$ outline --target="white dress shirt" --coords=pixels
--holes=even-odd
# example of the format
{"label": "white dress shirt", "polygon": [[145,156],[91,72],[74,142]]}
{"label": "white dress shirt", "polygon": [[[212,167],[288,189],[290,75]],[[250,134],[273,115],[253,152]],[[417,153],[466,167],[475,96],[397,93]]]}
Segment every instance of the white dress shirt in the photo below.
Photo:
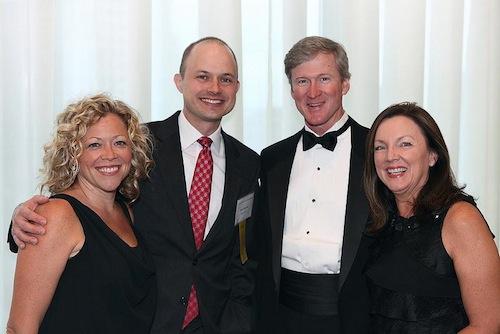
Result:
{"label": "white dress shirt", "polygon": [[[290,176],[285,215],[282,256],[282,267],[290,270],[307,273],[336,274],[340,273],[345,216],[346,210],[351,148],[351,129],[349,128],[338,137],[336,146],[333,152],[328,150],[317,144],[307,151],[303,151],[302,137],[298,142]],[[328,132],[338,130],[348,121],[348,116],[345,112],[343,116]],[[306,125],[305,130],[313,132]]]}
{"label": "white dress shirt", "polygon": [[[225,148],[223,139],[221,133],[221,127],[220,124],[216,131],[209,136],[212,140],[210,148],[213,161],[213,171],[210,198],[208,217],[204,237],[205,240],[218,215],[222,205],[222,199],[224,190],[225,178]],[[182,154],[187,195],[189,196],[190,189],[197,159],[202,147],[197,140],[203,136],[197,129],[192,126],[186,118],[182,111],[178,118],[179,131]]]}

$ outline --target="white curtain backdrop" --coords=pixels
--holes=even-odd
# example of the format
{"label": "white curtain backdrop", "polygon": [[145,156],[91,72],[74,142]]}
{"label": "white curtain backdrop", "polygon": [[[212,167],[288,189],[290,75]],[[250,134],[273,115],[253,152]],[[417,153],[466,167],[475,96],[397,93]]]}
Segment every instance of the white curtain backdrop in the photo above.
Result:
{"label": "white curtain backdrop", "polygon": [[346,47],[350,59],[351,89],[344,102],[347,112],[365,126],[370,126],[376,115],[388,105],[405,100],[418,102],[435,117],[447,141],[457,179],[475,196],[493,232],[499,237],[500,196],[500,0],[171,0],[0,0],[0,286],[0,328],[4,328],[9,312],[15,256],[9,253],[5,240],[11,213],[16,204],[36,193],[43,145],[50,137],[56,115],[70,102],[83,96],[104,91],[127,102],[138,110],[144,121],[163,119],[182,107],[182,100],[171,79],[177,71],[183,50],[190,42],[204,36],[212,35],[222,38],[232,46],[239,61],[242,86],[235,110],[222,122],[225,130],[259,152],[264,147],[297,131],[303,124],[290,97],[288,84],[283,69],[283,57],[294,42],[307,35],[322,35],[340,42]]}

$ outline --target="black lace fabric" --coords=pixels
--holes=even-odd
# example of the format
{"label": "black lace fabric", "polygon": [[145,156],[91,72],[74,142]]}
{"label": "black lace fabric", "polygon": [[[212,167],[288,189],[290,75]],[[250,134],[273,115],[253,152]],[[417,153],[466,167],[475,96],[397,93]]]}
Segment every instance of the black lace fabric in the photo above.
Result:
{"label": "black lace fabric", "polygon": [[468,325],[468,319],[464,309],[457,277],[452,262],[445,249],[441,237],[441,230],[448,207],[437,212],[421,217],[403,218],[394,213],[385,228],[377,236],[372,249],[370,262],[367,266],[366,273],[370,287],[371,303],[372,333],[437,333],[441,334],[456,333]]}

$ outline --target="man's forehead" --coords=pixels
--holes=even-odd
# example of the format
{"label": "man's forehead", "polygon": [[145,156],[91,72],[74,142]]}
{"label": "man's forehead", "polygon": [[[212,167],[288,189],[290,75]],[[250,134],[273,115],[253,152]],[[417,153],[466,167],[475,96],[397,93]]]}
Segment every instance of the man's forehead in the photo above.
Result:
{"label": "man's forehead", "polygon": [[[236,69],[236,63],[231,52],[228,47],[216,41],[204,41],[196,45],[195,45],[191,53],[186,60],[186,69],[198,72],[212,73],[215,72],[219,74],[237,76]],[[215,58],[214,55],[206,56],[204,55],[215,50],[211,48],[217,48],[216,53],[223,52],[224,56],[219,55]]]}
{"label": "man's forehead", "polygon": [[[331,74],[331,72],[338,72],[337,65],[335,59],[335,55],[330,53],[318,53],[299,64],[291,69],[292,76],[302,75],[315,76],[326,74]],[[321,54],[321,59],[317,59]]]}
{"label": "man's forehead", "polygon": [[230,49],[225,45],[217,41],[213,40],[207,40],[199,43],[194,46],[189,57],[188,58],[195,54],[208,52],[211,50],[215,50],[218,52],[222,52],[224,53],[230,58],[234,61],[233,55]]}

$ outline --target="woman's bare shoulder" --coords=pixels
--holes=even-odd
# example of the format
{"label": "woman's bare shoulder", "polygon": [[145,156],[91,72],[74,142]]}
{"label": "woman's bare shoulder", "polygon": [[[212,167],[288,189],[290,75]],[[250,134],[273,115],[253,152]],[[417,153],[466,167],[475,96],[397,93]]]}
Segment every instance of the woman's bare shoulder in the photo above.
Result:
{"label": "woman's bare shoulder", "polygon": [[76,237],[82,234],[82,229],[79,220],[70,203],[65,200],[53,198],[48,202],[37,207],[35,211],[46,218],[47,222],[45,227],[46,231],[44,237],[39,240],[57,238],[64,236],[66,238]]}
{"label": "woman's bare shoulder", "polygon": [[473,229],[478,228],[482,228],[486,227],[484,219],[479,210],[475,206],[468,202],[464,201],[460,201],[453,204],[448,211],[445,219],[445,223],[449,228],[458,232],[465,230]]}
{"label": "woman's bare shoulder", "polygon": [[443,229],[443,242],[449,254],[452,255],[458,250],[463,250],[465,249],[464,245],[477,245],[478,242],[484,242],[488,243],[492,242],[493,238],[486,222],[477,207],[465,201],[459,201],[451,206],[445,218]]}

